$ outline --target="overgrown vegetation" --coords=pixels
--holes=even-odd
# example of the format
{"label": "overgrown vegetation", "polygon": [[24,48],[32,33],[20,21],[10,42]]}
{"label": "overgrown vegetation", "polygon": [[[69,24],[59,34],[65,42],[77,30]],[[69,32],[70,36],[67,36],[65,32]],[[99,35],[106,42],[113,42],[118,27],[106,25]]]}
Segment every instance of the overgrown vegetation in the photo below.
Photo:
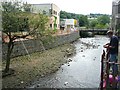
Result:
{"label": "overgrown vegetation", "polygon": [[[5,73],[9,72],[10,63],[10,59],[12,51],[14,47],[14,44],[15,40],[22,38],[26,38],[28,36],[33,37],[37,39],[40,39],[42,45],[43,45],[42,40],[43,37],[47,37],[47,36],[51,35],[51,33],[48,26],[48,22],[49,18],[46,16],[42,14],[33,14],[29,12],[30,5],[26,3],[27,4],[23,4],[17,1],[13,1],[5,2],[3,0],[2,5],[3,9],[2,14],[2,19],[3,33],[5,33],[8,38],[8,42],[4,42],[7,43],[8,47],[7,53],[6,66],[4,71]],[[24,34],[19,34],[22,32],[26,32],[25,36]],[[4,41],[4,38],[3,39]]]}
{"label": "overgrown vegetation", "polygon": [[89,21],[87,17],[88,16],[82,15],[79,17],[79,25],[80,27],[84,27],[84,25],[87,29],[89,25]]}
{"label": "overgrown vegetation", "polygon": [[79,18],[81,14],[69,13],[65,11],[60,11],[60,17],[61,21],[63,19],[74,19],[79,20]]}
{"label": "overgrown vegetation", "polygon": [[95,28],[100,29],[103,28],[101,29],[105,28],[109,28],[110,19],[110,15],[100,14],[96,14],[84,15],[80,14],[70,13],[63,11],[61,11],[60,13],[60,17],[61,21],[63,19],[74,19],[78,20],[79,25],[80,27],[91,28]]}
{"label": "overgrown vegetation", "polygon": [[3,33],[4,33],[8,36],[8,40],[9,40],[7,44],[8,45],[7,56],[6,65],[5,72],[6,74],[9,70],[10,62],[10,58],[14,45],[14,40],[18,39],[19,38],[26,38],[24,37],[29,36],[27,35],[19,36],[14,33],[19,32],[25,31],[23,30],[29,31],[28,20],[28,18],[26,18],[21,9],[21,6],[19,4],[21,3],[17,2],[2,2],[3,11],[2,12],[2,21]]}

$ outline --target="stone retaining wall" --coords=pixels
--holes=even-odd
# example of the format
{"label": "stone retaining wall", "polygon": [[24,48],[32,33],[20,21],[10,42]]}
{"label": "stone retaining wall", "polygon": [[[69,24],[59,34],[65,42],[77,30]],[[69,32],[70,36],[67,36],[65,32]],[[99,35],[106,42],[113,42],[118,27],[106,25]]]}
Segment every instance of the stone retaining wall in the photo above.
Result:
{"label": "stone retaining wall", "polygon": [[[13,57],[24,55],[27,55],[27,50],[29,54],[36,52],[40,52],[43,51],[43,47],[40,42],[40,40],[30,39],[32,40],[28,40],[20,41],[15,42],[15,47],[14,45],[13,51],[11,55],[11,59]],[[44,48],[47,49],[53,48],[66,43],[72,42],[79,38],[79,32],[75,32],[70,34],[58,36],[54,39],[54,42],[49,42],[49,44],[46,44],[45,43]],[[2,58],[3,60],[6,59],[7,49],[7,44],[3,44],[2,47]]]}

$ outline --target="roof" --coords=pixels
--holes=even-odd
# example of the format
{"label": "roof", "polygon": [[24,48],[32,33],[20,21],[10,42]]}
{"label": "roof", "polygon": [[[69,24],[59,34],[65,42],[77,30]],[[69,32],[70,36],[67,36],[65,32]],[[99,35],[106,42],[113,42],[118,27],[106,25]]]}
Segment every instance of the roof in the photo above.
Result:
{"label": "roof", "polygon": [[40,4],[30,4],[33,5],[51,5],[53,3],[42,3]]}
{"label": "roof", "polygon": [[58,7],[56,4],[52,3],[41,3],[39,4],[30,4],[33,5],[54,5]]}

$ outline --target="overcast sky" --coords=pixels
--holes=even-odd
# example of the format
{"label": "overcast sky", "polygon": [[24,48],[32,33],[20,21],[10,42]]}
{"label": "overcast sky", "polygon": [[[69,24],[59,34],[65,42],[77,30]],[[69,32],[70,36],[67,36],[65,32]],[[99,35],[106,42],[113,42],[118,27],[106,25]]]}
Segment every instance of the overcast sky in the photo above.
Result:
{"label": "overcast sky", "polygon": [[27,1],[29,3],[34,4],[49,3],[53,3],[57,5],[61,10],[74,13],[81,14],[85,14],[96,13],[107,14],[111,14],[112,12],[112,1],[114,0],[21,0],[23,1]]}

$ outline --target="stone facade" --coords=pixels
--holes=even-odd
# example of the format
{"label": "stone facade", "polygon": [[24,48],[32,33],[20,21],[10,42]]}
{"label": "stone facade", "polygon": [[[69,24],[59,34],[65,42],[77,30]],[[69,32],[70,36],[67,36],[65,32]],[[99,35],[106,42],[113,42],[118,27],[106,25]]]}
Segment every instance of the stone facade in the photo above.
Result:
{"label": "stone facade", "polygon": [[113,0],[112,7],[112,26],[111,26],[114,31],[115,29],[115,31],[119,29],[120,29],[120,0],[115,0],[114,2]]}
{"label": "stone facade", "polygon": [[[39,52],[43,51],[43,46],[41,44],[40,40],[34,40],[33,39],[29,40],[19,41],[15,42],[15,47],[14,45],[13,51],[11,57],[12,58],[13,57],[27,55],[29,53],[30,54],[35,52]],[[70,34],[58,36],[54,38],[54,42],[49,42],[49,43],[44,45],[44,47],[46,50],[52,48],[53,48],[66,43],[72,42],[79,38],[79,32],[75,32]],[[3,44],[2,47],[2,56],[3,60],[6,59],[7,49],[7,44]]]}

